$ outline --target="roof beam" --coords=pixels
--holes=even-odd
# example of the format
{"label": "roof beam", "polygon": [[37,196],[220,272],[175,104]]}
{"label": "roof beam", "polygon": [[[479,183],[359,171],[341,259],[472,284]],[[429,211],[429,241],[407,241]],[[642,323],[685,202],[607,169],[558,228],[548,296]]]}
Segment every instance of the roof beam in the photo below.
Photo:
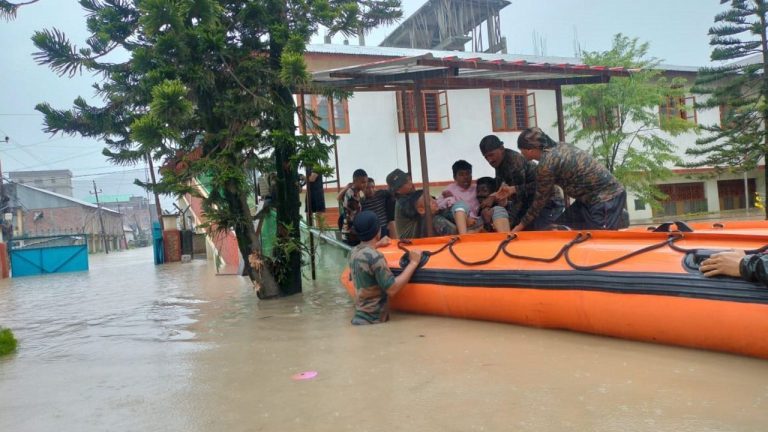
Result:
{"label": "roof beam", "polygon": [[417,60],[417,64],[422,66],[443,67],[453,67],[461,69],[473,69],[490,70],[514,72],[532,72],[569,73],[583,75],[599,75],[622,76],[629,76],[632,71],[622,68],[592,67],[588,66],[564,64],[559,65],[549,64],[534,64],[526,62],[482,61],[471,61],[456,59],[433,59],[423,58]]}
{"label": "roof beam", "polygon": [[438,78],[448,78],[458,76],[458,69],[451,67],[441,67],[443,68],[382,75],[377,75],[368,73],[346,72],[331,72],[329,77],[336,78],[350,78],[352,79],[336,82],[345,86],[373,84],[401,83],[404,81],[408,81],[412,82]]}

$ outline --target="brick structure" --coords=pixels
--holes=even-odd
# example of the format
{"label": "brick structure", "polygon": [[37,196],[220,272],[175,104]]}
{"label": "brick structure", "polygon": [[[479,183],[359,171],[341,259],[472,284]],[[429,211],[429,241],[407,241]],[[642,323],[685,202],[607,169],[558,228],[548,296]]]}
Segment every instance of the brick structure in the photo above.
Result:
{"label": "brick structure", "polygon": [[101,208],[101,216],[104,225],[103,236],[99,217],[99,209],[96,205],[45,190],[21,184],[10,184],[5,186],[6,194],[11,198],[10,205],[14,210],[12,214],[13,233],[14,237],[46,236],[51,235],[77,233],[84,233],[88,235],[88,246],[91,253],[104,251],[104,236],[110,250],[117,250],[121,248],[121,240],[123,236],[123,226],[122,215],[116,211],[105,208]]}

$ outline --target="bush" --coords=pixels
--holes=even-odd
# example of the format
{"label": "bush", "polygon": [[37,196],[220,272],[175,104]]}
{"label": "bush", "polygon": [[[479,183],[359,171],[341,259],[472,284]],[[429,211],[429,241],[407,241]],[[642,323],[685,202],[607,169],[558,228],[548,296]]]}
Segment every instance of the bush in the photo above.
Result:
{"label": "bush", "polygon": [[16,349],[17,341],[14,336],[10,329],[0,328],[0,356],[12,353]]}

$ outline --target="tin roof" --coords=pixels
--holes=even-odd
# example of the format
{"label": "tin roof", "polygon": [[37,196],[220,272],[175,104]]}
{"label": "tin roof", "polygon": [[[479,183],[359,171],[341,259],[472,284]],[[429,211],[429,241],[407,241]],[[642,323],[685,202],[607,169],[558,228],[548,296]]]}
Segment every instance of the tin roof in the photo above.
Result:
{"label": "tin roof", "polygon": [[[539,56],[523,54],[482,53],[462,51],[436,50],[413,48],[350,45],[330,44],[309,44],[306,48],[308,54],[348,55],[353,56],[372,56],[392,58],[420,56],[421,55],[430,54],[436,58],[455,57],[462,59],[480,59],[486,61],[495,61],[502,60],[506,62],[524,61],[536,64],[570,64],[577,65],[582,64],[582,59],[575,57],[551,56]],[[693,73],[698,72],[699,66],[688,66],[661,64],[656,67],[661,70],[670,72]]]}
{"label": "tin roof", "polygon": [[533,62],[523,59],[507,60],[499,56],[460,56],[451,51],[449,56],[437,57],[429,52],[424,54],[397,58],[328,70],[315,72],[312,77],[315,84],[342,87],[352,91],[370,91],[393,90],[409,87],[418,80],[423,89],[513,88],[540,89],[553,89],[563,85],[605,83],[613,76],[629,76],[634,70],[618,67],[593,66],[563,62]]}

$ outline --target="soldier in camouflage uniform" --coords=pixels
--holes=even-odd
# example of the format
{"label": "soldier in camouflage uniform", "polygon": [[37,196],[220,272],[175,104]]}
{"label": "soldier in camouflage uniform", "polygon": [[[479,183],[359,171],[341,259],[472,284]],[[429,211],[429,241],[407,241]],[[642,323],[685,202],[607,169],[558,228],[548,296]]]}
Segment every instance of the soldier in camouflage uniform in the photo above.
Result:
{"label": "soldier in camouflage uniform", "polygon": [[[410,175],[399,169],[395,169],[385,177],[389,188],[396,198],[394,219],[398,238],[408,239],[426,237],[426,228],[423,215],[425,214],[423,200],[418,198],[423,197],[423,191],[414,189]],[[433,230],[436,235],[449,235],[458,233],[455,224],[443,216],[437,214],[436,202],[432,200],[434,204],[432,208],[433,222]]]}
{"label": "soldier in camouflage uniform", "polygon": [[[527,160],[519,153],[503,147],[503,143],[496,135],[488,135],[481,140],[480,149],[484,157],[495,170],[496,186],[498,191],[492,194],[492,198],[481,204],[482,208],[488,208],[509,198],[506,207],[509,214],[511,227],[517,225],[525,214],[533,201],[536,189],[536,164]],[[528,225],[529,229],[540,230],[549,228],[564,211],[564,200],[561,188],[555,188],[554,192],[544,207],[537,215],[532,224]]]}
{"label": "soldier in camouflage uniform", "polygon": [[701,263],[700,270],[706,277],[720,276],[726,276],[739,277],[744,280],[752,282],[758,282],[768,286],[768,254],[764,253],[759,253],[747,255],[741,250],[735,251],[728,251],[715,254]]}
{"label": "soldier in camouflage uniform", "polygon": [[[424,205],[423,190],[417,190],[404,197],[399,199],[396,206],[395,220],[399,237],[400,238],[410,239],[427,237],[425,218],[426,210]],[[435,236],[456,235],[458,231],[455,224],[448,219],[445,215],[438,211],[436,199],[430,198],[431,205],[432,223],[433,232]]]}
{"label": "soldier in camouflage uniform", "polygon": [[352,249],[349,259],[352,280],[356,291],[355,302],[355,314],[351,322],[355,325],[364,325],[385,322],[389,320],[389,297],[394,296],[407,284],[417,267],[421,259],[422,252],[418,250],[409,250],[409,262],[400,275],[394,276],[388,266],[384,256],[375,247],[380,238],[380,225],[376,214],[366,210],[358,214],[353,223],[356,232],[361,243]]}
{"label": "soldier in camouflage uniform", "polygon": [[534,201],[518,225],[513,228],[513,233],[520,230],[531,224],[548,202],[556,186],[562,187],[566,195],[576,200],[556,222],[577,229],[615,229],[626,227],[626,219],[624,215],[626,202],[626,193],[624,188],[608,170],[586,152],[565,143],[556,143],[539,128],[530,128],[523,131],[518,138],[518,146],[525,159],[539,161],[536,171],[536,189]]}

